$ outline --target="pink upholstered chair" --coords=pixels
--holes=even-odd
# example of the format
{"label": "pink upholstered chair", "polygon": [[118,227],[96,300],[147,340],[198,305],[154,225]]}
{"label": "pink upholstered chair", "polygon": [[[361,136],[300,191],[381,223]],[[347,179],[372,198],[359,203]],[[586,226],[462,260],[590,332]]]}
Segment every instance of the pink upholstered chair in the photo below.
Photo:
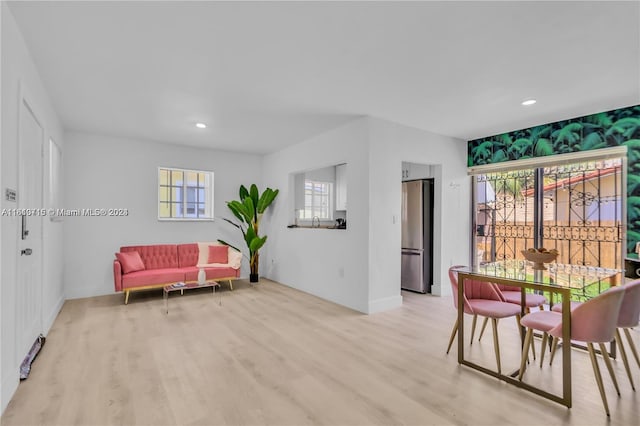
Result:
{"label": "pink upholstered chair", "polygon": [[[503,285],[504,284],[493,284],[497,289],[502,301],[519,305],[521,305],[521,290],[519,287]],[[548,303],[547,299],[542,295],[530,293],[525,293],[525,313],[529,313],[531,307],[539,307],[542,311],[542,305]],[[478,341],[480,341],[482,337],[488,321],[486,317],[483,322]],[[533,344],[531,348],[535,360],[535,350]]]}
{"label": "pink upholstered chair", "polygon": [[[615,386],[619,393],[618,387],[610,360],[604,344],[611,341],[614,337],[620,309],[625,292],[624,287],[615,287],[576,307],[571,313],[571,339],[579,341],[586,342],[598,386],[607,416],[609,416],[609,409],[605,394],[600,371],[595,354],[593,343],[598,343],[604,359]],[[541,331],[557,339],[562,338],[562,313],[550,311],[539,311],[524,316],[521,320],[521,324],[527,328],[523,349],[519,377],[521,381],[525,371],[527,354],[532,341],[533,330]]]}
{"label": "pink upholstered chair", "polygon": [[[635,387],[626,352],[619,330],[622,329],[626,336],[633,355],[640,368],[640,359],[634,343],[628,329],[638,326],[640,319],[640,280],[635,280],[624,285],[625,293],[621,306],[617,322],[617,327],[615,333],[615,340],[620,350],[621,356],[632,388],[635,392]],[[559,304],[553,306],[552,310],[556,312],[562,312],[562,306]],[[575,302],[571,301],[571,308],[572,312],[576,307],[581,305],[581,302]],[[553,343],[551,363],[552,363],[557,345]]]}
{"label": "pink upholstered chair", "polygon": [[[495,284],[498,289],[504,301],[520,305],[521,303],[521,289],[518,287],[499,284]],[[548,303],[547,299],[542,295],[530,293],[525,293],[525,307],[528,309],[532,307],[541,307],[543,304]]]}
{"label": "pink upholstered chair", "polygon": [[625,367],[628,376],[633,390],[635,391],[635,387],[632,379],[632,375],[629,366],[627,356],[619,330],[622,329],[626,336],[632,352],[639,367],[640,367],[640,359],[634,343],[630,334],[629,329],[638,326],[640,321],[640,279],[629,283],[624,286],[625,290],[625,296],[621,306],[617,324],[616,335],[616,342],[618,343]]}
{"label": "pink upholstered chair", "polygon": [[[493,284],[474,280],[467,280],[464,286],[464,313],[475,316],[472,327],[475,328],[475,321],[478,315],[492,319],[494,346],[498,372],[501,373],[501,368],[499,346],[497,331],[497,319],[515,316],[519,322],[521,308],[517,305],[502,301]],[[462,266],[454,266],[449,269],[449,276],[453,293],[454,307],[458,309],[458,286],[457,271],[454,269]],[[458,319],[457,316],[450,338],[447,353],[448,354],[458,329]]]}

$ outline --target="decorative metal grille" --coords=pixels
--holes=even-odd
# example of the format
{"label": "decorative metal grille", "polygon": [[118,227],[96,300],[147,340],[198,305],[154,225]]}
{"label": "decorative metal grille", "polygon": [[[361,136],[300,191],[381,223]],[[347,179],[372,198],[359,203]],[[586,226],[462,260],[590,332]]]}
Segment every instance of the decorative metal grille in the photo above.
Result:
{"label": "decorative metal grille", "polygon": [[[545,217],[542,226],[542,242],[544,247],[555,248],[561,253],[556,262],[591,267],[619,268],[622,255],[622,219],[622,160],[613,159],[544,168],[544,183],[543,190]],[[552,214],[546,215],[548,209]]]}
{"label": "decorative metal grille", "polygon": [[534,169],[521,170],[475,176],[475,237],[477,260],[483,262],[524,258],[519,252],[538,245],[549,249],[556,248],[559,252],[558,263],[593,267],[620,268],[623,246],[622,207],[622,159],[587,162]]}
{"label": "decorative metal grille", "polygon": [[476,176],[476,244],[478,261],[487,261],[506,260],[520,258],[519,251],[533,246],[534,232],[534,212],[533,199],[524,195],[534,188],[535,169],[528,169]]}

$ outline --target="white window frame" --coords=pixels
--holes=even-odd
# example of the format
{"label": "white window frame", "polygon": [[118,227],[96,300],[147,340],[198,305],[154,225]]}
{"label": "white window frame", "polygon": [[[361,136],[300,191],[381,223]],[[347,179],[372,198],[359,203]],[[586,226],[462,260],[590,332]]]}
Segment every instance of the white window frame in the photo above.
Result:
{"label": "white window frame", "polygon": [[[157,216],[159,221],[214,221],[214,171],[199,170],[170,167],[158,166],[157,179],[157,204],[158,212]],[[192,187],[187,186],[187,181],[184,177],[186,173],[204,173],[206,178],[210,180],[209,186],[204,188],[205,199],[204,202],[205,215],[200,217],[167,217],[161,216],[161,202],[167,202],[160,199],[160,187],[166,185],[161,185],[161,171],[168,170],[170,177],[173,172],[180,172],[184,175],[181,184],[182,188],[182,194],[187,194],[187,189]],[[181,202],[183,215],[187,208],[188,197],[184,196]],[[171,212],[171,208],[168,210]],[[198,186],[197,188],[202,188]]]}
{"label": "white window frame", "polygon": [[[316,216],[321,221],[333,221],[334,213],[334,200],[335,196],[334,191],[334,183],[329,181],[323,181],[311,179],[305,179],[304,184],[305,188],[304,203],[304,208],[299,210],[299,220],[303,222],[312,222]],[[306,187],[307,183],[311,183],[313,185],[319,184],[320,185],[326,185],[328,189],[328,193],[326,197],[327,202],[328,216],[315,215],[314,211],[323,207],[321,206],[316,206],[312,201],[316,198],[312,196],[311,217],[307,217],[305,213],[307,209],[307,200]],[[322,198],[326,196],[321,193]]]}

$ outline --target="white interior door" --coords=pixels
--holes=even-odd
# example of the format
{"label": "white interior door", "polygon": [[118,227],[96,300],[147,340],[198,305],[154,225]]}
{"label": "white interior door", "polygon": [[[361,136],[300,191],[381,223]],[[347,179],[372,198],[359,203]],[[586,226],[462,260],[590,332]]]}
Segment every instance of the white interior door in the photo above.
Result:
{"label": "white interior door", "polygon": [[23,98],[20,105],[19,120],[19,157],[18,206],[25,214],[18,220],[18,262],[17,269],[18,275],[16,309],[16,322],[17,358],[21,361],[28,352],[31,346],[42,331],[42,235],[43,219],[41,215],[33,214],[34,210],[42,208],[42,157],[43,129],[30,107]]}

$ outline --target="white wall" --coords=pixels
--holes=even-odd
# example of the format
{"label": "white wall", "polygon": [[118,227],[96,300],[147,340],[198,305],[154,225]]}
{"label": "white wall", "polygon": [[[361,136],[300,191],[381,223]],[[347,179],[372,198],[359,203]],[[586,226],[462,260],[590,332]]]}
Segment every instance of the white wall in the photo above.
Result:
{"label": "white wall", "polygon": [[330,182],[335,184],[335,166],[328,166],[330,167],[325,167],[317,169],[307,171],[304,175],[306,180],[313,180],[325,182]]}
{"label": "white wall", "polygon": [[[369,162],[367,154],[368,127],[366,119],[359,119],[280,151],[266,156],[263,163],[263,181],[266,186],[280,189],[280,194],[263,219],[263,229],[269,238],[261,253],[261,274],[276,281],[362,312],[367,312],[369,280],[368,274],[369,204]],[[337,230],[286,228],[293,216],[293,194],[289,193],[290,187],[290,174],[335,165],[347,162],[347,174],[349,205],[347,230]]]}
{"label": "white wall", "polygon": [[[63,182],[67,193],[65,207],[69,209],[96,208],[127,208],[130,214],[125,217],[67,217],[64,221],[65,240],[64,245],[64,276],[67,299],[114,293],[112,261],[121,246],[141,244],[172,243],[184,243],[222,239],[243,249],[244,243],[238,230],[219,218],[233,218],[225,202],[237,198],[240,185],[260,184],[262,169],[260,156],[225,152],[145,141],[71,132],[65,135],[67,152]],[[157,221],[157,167],[162,166],[214,171],[215,175],[214,214],[217,220],[202,222]],[[249,276],[245,264],[242,271],[243,276]]]}
{"label": "white wall", "polygon": [[[267,186],[281,188],[278,203],[266,218],[264,229],[270,237],[261,259],[261,273],[277,281],[365,313],[374,313],[400,306],[402,302],[400,290],[401,256],[401,196],[402,162],[409,160],[414,163],[429,164],[435,182],[434,295],[450,294],[447,269],[455,263],[468,263],[470,226],[470,181],[466,174],[466,142],[374,118],[361,118],[346,125],[265,157],[264,164],[264,181]],[[347,187],[349,201],[347,230],[286,229],[292,215],[288,210],[294,205],[288,192],[291,173],[343,163],[347,163]]]}
{"label": "white wall", "polygon": [[371,211],[369,248],[370,304],[386,306],[400,295],[401,245],[401,186],[403,161],[431,165],[434,172],[434,283],[432,293],[438,295],[450,295],[450,288],[447,272],[450,265],[469,263],[470,210],[470,181],[466,174],[466,155],[467,145],[464,141],[374,118],[369,118],[370,130],[370,207]]}
{"label": "white wall", "polygon": [[[46,201],[49,187],[48,172],[48,141],[51,136],[62,147],[64,161],[65,149],[61,125],[48,97],[37,70],[11,12],[4,1],[1,6],[1,36],[2,68],[1,83],[2,123],[1,168],[0,185],[2,200],[0,204],[2,208],[17,208],[17,203],[5,201],[5,188],[18,189],[18,109],[21,95],[26,98],[44,130],[44,173],[43,188]],[[16,300],[19,217],[2,216],[0,222],[2,261],[0,272],[1,304],[1,388],[0,401],[3,412],[19,383],[18,375],[20,363],[26,354],[16,354]],[[62,224],[58,222],[50,222],[47,217],[43,221],[43,256],[42,333],[47,333],[62,305],[64,298],[62,276]],[[46,203],[42,206],[32,207],[47,207]]]}

